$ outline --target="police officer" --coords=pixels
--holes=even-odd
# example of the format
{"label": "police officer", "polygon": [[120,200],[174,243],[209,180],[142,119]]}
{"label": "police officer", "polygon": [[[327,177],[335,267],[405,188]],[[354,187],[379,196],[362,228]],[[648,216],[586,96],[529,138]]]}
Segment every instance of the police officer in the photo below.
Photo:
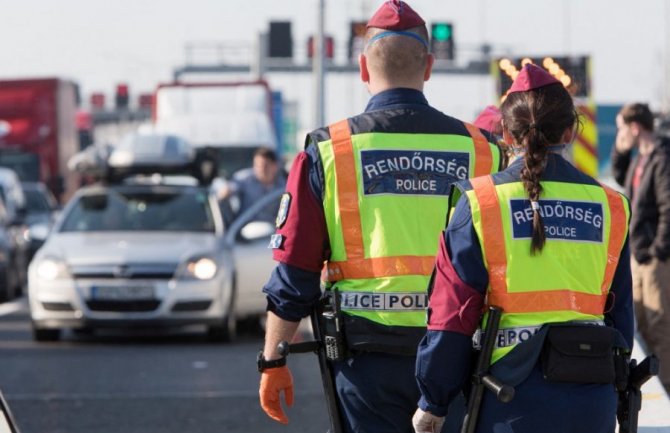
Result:
{"label": "police officer", "polygon": [[499,138],[502,134],[501,114],[499,108],[493,105],[488,105],[481,111],[473,122],[474,125],[480,128],[489,132]]}
{"label": "police officer", "polygon": [[324,267],[327,289],[340,293],[342,317],[350,358],[331,365],[347,432],[411,432],[411,420],[419,395],[414,375],[416,348],[425,331],[426,289],[446,216],[448,191],[454,181],[498,171],[501,154],[484,131],[430,108],[422,92],[424,81],[429,79],[434,58],[429,54],[425,21],[406,3],[398,0],[384,2],[367,24],[366,47],[359,59],[360,76],[372,95],[364,113],[307,134],[306,149],[295,158],[277,218],[277,232],[271,242],[278,265],[263,289],[269,301],[265,348],[259,362],[262,373],[260,389],[261,407],[276,421],[289,423],[279,401],[283,390],[290,406],[293,394],[292,377],[276,349],[279,341],[292,339],[300,320],[311,312],[320,296],[320,272]]}
{"label": "police officer", "polygon": [[[617,401],[614,385],[612,352],[632,347],[633,331],[631,280],[627,234],[629,207],[626,198],[579,171],[562,156],[563,147],[572,141],[578,120],[572,99],[561,83],[536,65],[526,65],[518,75],[501,107],[504,141],[514,147],[517,156],[503,172],[457,183],[449,223],[441,238],[436,273],[429,301],[428,330],[418,349],[416,375],[422,395],[414,421],[416,432],[426,432],[445,415],[450,399],[468,380],[471,361],[471,338],[481,324],[480,315],[485,304],[501,307],[503,312],[491,361],[493,375],[516,388],[516,395],[510,403],[497,402],[492,392],[485,392],[477,432],[614,432]],[[571,354],[567,367],[555,361],[556,346]],[[582,364],[585,358],[601,360],[609,368],[593,369]],[[543,326],[550,322],[564,325]]]}
{"label": "police officer", "polygon": [[510,146],[506,146],[502,140],[502,131],[501,114],[499,108],[493,105],[488,105],[480,112],[473,122],[473,125],[492,134],[492,136],[501,146],[503,153],[502,167],[506,167],[511,156],[511,150]]}

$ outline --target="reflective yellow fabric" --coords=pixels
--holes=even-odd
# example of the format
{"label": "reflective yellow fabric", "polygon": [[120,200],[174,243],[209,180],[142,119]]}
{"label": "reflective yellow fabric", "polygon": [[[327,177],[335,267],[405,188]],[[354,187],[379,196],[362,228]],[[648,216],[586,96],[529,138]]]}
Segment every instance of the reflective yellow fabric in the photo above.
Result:
{"label": "reflective yellow fabric", "polygon": [[[350,136],[346,120],[330,126],[331,139],[317,144],[324,170],[324,207],[331,249],[331,258],[325,268],[324,279],[335,283],[339,291],[345,294],[342,309],[352,315],[364,317],[381,324],[392,326],[425,326],[425,297],[413,294],[425,294],[438,246],[439,234],[444,227],[448,202],[446,195],[377,194],[364,194],[361,153],[368,150],[381,151],[454,152],[468,155],[469,163],[466,175],[486,168],[488,173],[497,171],[500,161],[499,149],[495,145],[488,143],[478,130],[472,132],[478,144],[474,146],[472,137],[459,135],[382,133],[367,133]],[[395,297],[381,296],[388,293],[400,295]],[[364,295],[373,292],[374,297]]]}
{"label": "reflective yellow fabric", "polygon": [[[534,256],[530,255],[530,238],[514,238],[512,201],[527,199],[521,182],[494,185],[490,176],[472,180],[473,189],[466,192],[471,208],[473,223],[482,248],[485,263],[490,275],[487,304],[500,306],[504,310],[500,326],[502,330],[513,328],[529,328],[546,323],[576,320],[597,321],[602,319],[607,297],[628,227],[629,211],[624,198],[619,194],[605,187],[555,182],[544,182],[541,200],[556,200],[556,209],[565,201],[602,205],[602,242],[574,241],[563,239],[548,239],[541,253]],[[494,351],[492,362],[496,361],[513,348],[512,344]]]}

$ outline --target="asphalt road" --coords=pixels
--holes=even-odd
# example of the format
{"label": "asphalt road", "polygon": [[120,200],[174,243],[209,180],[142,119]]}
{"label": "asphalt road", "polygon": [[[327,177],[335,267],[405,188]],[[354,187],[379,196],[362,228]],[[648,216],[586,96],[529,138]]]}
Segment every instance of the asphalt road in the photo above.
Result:
{"label": "asphalt road", "polygon": [[232,344],[210,344],[198,330],[184,330],[174,333],[148,333],[109,332],[93,335],[64,334],[62,341],[54,343],[37,343],[32,341],[26,300],[20,300],[14,305],[0,305],[0,387],[22,433],[64,433],[159,432],[163,433],[252,432],[325,432],[327,428],[327,415],[315,356],[310,354],[292,355],[289,361],[295,384],[295,405],[288,410],[290,425],[284,426],[269,419],[261,410],[258,401],[258,373],[255,368],[256,353],[262,345],[262,334],[247,330]]}

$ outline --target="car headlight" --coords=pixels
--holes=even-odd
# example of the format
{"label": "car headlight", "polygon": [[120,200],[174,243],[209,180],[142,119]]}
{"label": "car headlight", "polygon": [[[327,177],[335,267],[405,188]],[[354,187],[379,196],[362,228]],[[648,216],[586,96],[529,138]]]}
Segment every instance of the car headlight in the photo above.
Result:
{"label": "car headlight", "polygon": [[213,259],[206,257],[200,257],[189,260],[185,263],[179,276],[184,279],[211,280],[216,274],[218,269],[216,263]]}
{"label": "car headlight", "polygon": [[37,275],[40,279],[47,280],[52,280],[68,278],[70,277],[70,273],[66,264],[63,260],[51,257],[43,259],[37,264]]}

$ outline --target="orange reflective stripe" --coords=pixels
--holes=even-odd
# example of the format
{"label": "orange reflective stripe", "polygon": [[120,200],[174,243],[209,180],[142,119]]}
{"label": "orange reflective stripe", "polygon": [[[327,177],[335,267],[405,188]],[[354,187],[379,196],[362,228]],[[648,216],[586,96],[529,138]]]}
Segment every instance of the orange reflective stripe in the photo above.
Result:
{"label": "orange reflective stripe", "polygon": [[338,194],[338,200],[346,257],[346,261],[340,262],[328,262],[324,268],[322,279],[333,282],[343,279],[358,279],[387,277],[401,275],[430,275],[434,266],[435,256],[401,256],[370,258],[365,258],[357,183],[357,177],[350,129],[347,120],[344,120],[329,126],[335,161],[336,179]]}
{"label": "orange reflective stripe", "polygon": [[627,224],[626,215],[623,199],[616,191],[604,186],[603,187],[607,195],[611,219],[609,241],[607,255],[607,262],[601,289],[602,293],[608,293],[613,280],[615,271],[619,261],[620,254],[624,244]]}
{"label": "orange reflective stripe", "polygon": [[474,178],[470,180],[475,195],[479,204],[482,228],[483,246],[486,260],[488,265],[490,285],[493,292],[507,293],[507,287],[506,277],[507,271],[506,249],[504,235],[504,231],[501,212],[496,189],[491,176],[484,176],[482,177]]}
{"label": "orange reflective stripe", "polygon": [[493,290],[489,293],[488,304],[501,307],[505,313],[525,313],[551,311],[574,311],[594,315],[602,315],[605,307],[605,302],[607,298],[607,294],[591,294],[563,289],[565,290],[537,291],[510,293],[501,292]]}
{"label": "orange reflective stripe", "polygon": [[618,228],[626,228],[626,215],[623,201],[619,194],[608,188],[604,188],[607,195],[611,218],[607,263],[600,294],[592,294],[565,289],[508,293],[506,281],[506,265],[505,248],[501,213],[495,188],[491,176],[470,179],[480,208],[484,252],[488,266],[491,290],[488,295],[488,304],[499,306],[507,313],[522,313],[569,310],[594,315],[603,314],[608,292],[617,266],[626,231]]}
{"label": "orange reflective stripe", "polygon": [[430,275],[433,269],[435,262],[435,256],[394,256],[392,257],[380,257],[376,258],[348,260],[345,262],[331,262],[327,263],[327,280],[332,282],[344,279],[364,279],[397,276],[402,275]]}
{"label": "orange reflective stripe", "polygon": [[347,119],[346,119],[329,126],[334,154],[339,211],[342,223],[343,236],[347,259],[364,259],[364,250],[359,205],[359,197],[357,187],[357,179],[351,135]]}
{"label": "orange reflective stripe", "polygon": [[490,174],[492,170],[493,160],[491,149],[488,141],[478,128],[471,124],[463,122],[472,138],[474,144],[475,158],[474,175],[470,177],[484,176]]}

